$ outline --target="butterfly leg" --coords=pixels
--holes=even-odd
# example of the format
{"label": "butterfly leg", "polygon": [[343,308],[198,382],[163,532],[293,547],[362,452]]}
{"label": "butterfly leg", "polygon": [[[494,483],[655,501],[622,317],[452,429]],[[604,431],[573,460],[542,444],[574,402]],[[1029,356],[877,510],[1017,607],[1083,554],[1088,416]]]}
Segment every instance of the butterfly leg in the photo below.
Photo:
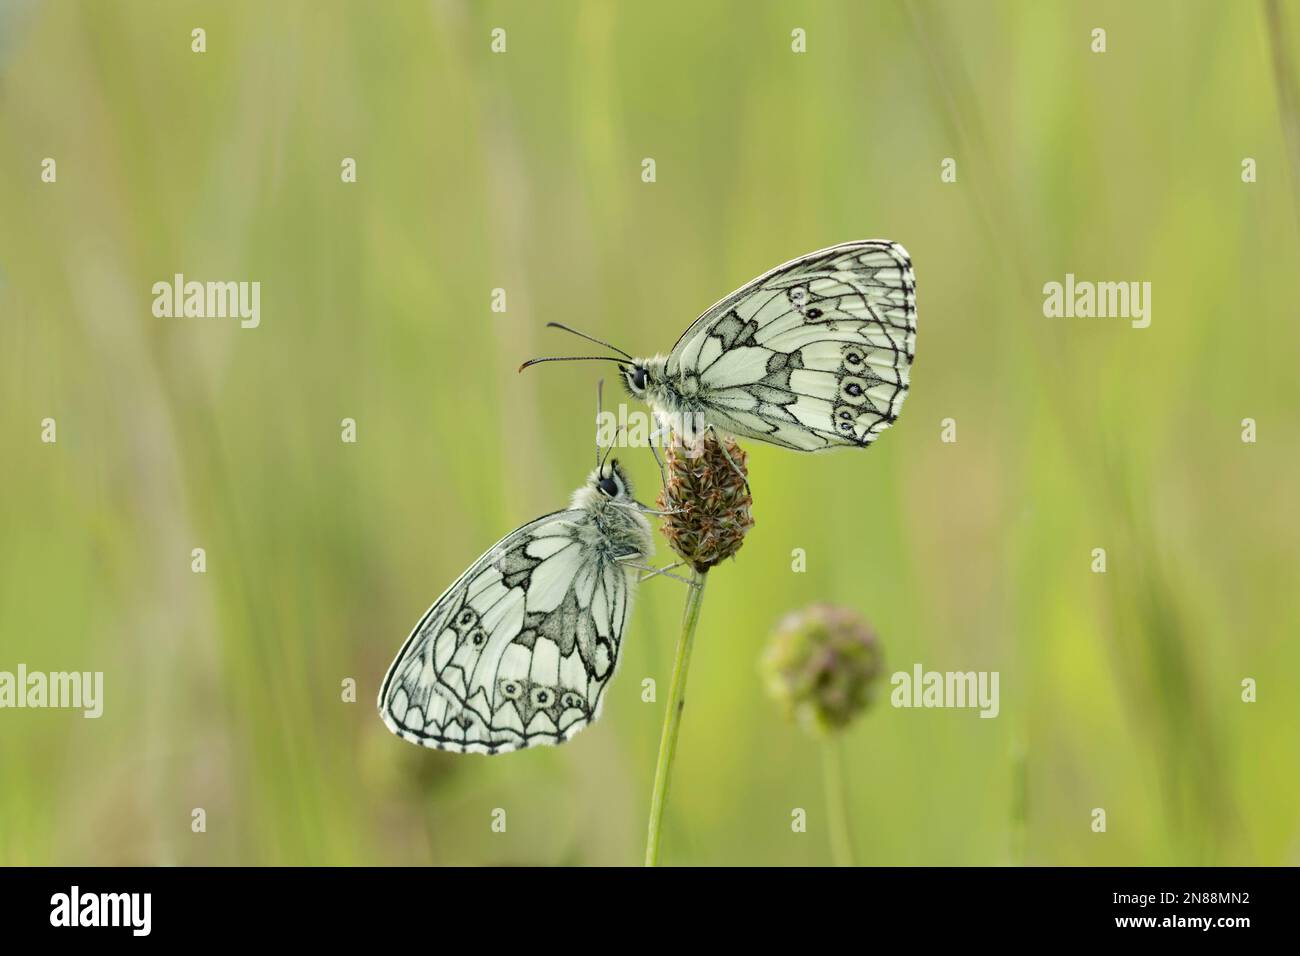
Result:
{"label": "butterfly leg", "polygon": [[745,486],[746,491],[752,498],[752,493],[746,475],[731,457],[727,450],[725,442],[718,436],[716,431],[711,424],[707,429],[712,433],[728,463],[741,479]]}
{"label": "butterfly leg", "polygon": [[666,488],[666,476],[665,467],[663,461],[658,453],[656,443],[658,439],[663,433],[660,429],[654,429],[649,436],[649,446],[651,450],[659,469],[661,478],[661,489]]}
{"label": "butterfly leg", "polygon": [[637,502],[625,504],[621,502],[614,502],[613,504],[619,507],[623,507],[635,510],[642,514],[662,517],[665,516],[683,513],[684,509],[658,510],[646,507]]}
{"label": "butterfly leg", "polygon": [[645,574],[638,579],[638,584],[659,575],[666,575],[684,581],[689,584],[690,582],[683,578],[669,573],[671,570],[682,566],[686,562],[678,561],[664,567]]}
{"label": "butterfly leg", "polygon": [[670,573],[671,569],[679,567],[685,563],[680,561],[661,568],[654,568],[628,560],[620,559],[621,563],[627,566],[647,573],[638,579],[638,583],[659,575],[663,575],[682,582],[692,587],[696,587],[695,583],[686,578]]}

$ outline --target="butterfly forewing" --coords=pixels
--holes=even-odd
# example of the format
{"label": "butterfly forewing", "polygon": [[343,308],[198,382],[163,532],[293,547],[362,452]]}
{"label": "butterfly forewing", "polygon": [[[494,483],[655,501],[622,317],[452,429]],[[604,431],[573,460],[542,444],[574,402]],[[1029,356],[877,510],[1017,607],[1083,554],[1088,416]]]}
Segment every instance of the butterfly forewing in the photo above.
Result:
{"label": "butterfly forewing", "polygon": [[711,423],[731,433],[801,450],[869,444],[896,419],[905,396],[916,337],[915,281],[907,251],[893,242],[871,240],[837,246],[796,259],[751,282],[712,307],[687,330],[667,358],[668,377],[688,383]]}
{"label": "butterfly forewing", "polygon": [[477,561],[428,610],[408,638],[382,684],[378,705],[385,724],[397,735],[424,746],[458,752],[499,753],[567,740],[598,717],[603,693],[615,669],[630,601],[628,570],[588,543],[591,514],[578,508],[547,515],[511,533]]}

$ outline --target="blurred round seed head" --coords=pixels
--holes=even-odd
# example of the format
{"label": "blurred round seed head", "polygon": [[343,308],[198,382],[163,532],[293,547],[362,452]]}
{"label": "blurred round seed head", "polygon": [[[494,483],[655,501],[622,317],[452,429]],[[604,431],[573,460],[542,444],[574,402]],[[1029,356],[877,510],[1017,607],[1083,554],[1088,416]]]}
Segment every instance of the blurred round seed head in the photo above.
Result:
{"label": "blurred round seed head", "polygon": [[817,736],[841,730],[875,701],[884,671],[883,652],[874,631],[857,612],[828,604],[818,604],[790,613],[778,623],[759,662],[767,690],[789,717]]}

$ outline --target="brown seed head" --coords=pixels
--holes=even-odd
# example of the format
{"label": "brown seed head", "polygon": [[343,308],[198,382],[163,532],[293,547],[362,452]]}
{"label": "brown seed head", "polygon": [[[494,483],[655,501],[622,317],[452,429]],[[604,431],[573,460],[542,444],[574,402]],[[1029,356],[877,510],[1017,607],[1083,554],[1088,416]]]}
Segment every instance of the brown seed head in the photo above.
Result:
{"label": "brown seed head", "polygon": [[752,500],[746,486],[746,454],[734,440],[726,439],[725,446],[709,430],[695,444],[685,445],[676,435],[666,449],[667,481],[658,498],[659,509],[673,513],[666,516],[661,529],[676,553],[699,572],[704,572],[740,550],[745,535],[754,524],[751,514]]}

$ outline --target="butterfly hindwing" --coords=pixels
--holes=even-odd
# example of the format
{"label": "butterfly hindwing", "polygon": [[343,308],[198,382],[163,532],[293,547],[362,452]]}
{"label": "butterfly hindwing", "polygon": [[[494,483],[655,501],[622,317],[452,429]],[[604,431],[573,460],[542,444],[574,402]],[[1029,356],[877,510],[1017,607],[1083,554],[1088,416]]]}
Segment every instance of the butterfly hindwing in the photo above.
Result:
{"label": "butterfly hindwing", "polygon": [[380,713],[390,730],[410,742],[457,752],[496,753],[567,740],[598,717],[603,694],[616,666],[631,596],[627,569],[590,545],[590,514],[578,508],[547,515],[511,533],[471,566],[431,607],[410,635],[383,682],[379,699]]}
{"label": "butterfly hindwing", "polygon": [[728,432],[804,451],[868,444],[896,419],[907,389],[916,336],[915,281],[907,251],[893,242],[872,240],[835,246],[794,260],[751,282],[709,309],[685,333],[668,356],[667,371],[671,379],[690,382],[695,400],[705,407],[709,422]]}

